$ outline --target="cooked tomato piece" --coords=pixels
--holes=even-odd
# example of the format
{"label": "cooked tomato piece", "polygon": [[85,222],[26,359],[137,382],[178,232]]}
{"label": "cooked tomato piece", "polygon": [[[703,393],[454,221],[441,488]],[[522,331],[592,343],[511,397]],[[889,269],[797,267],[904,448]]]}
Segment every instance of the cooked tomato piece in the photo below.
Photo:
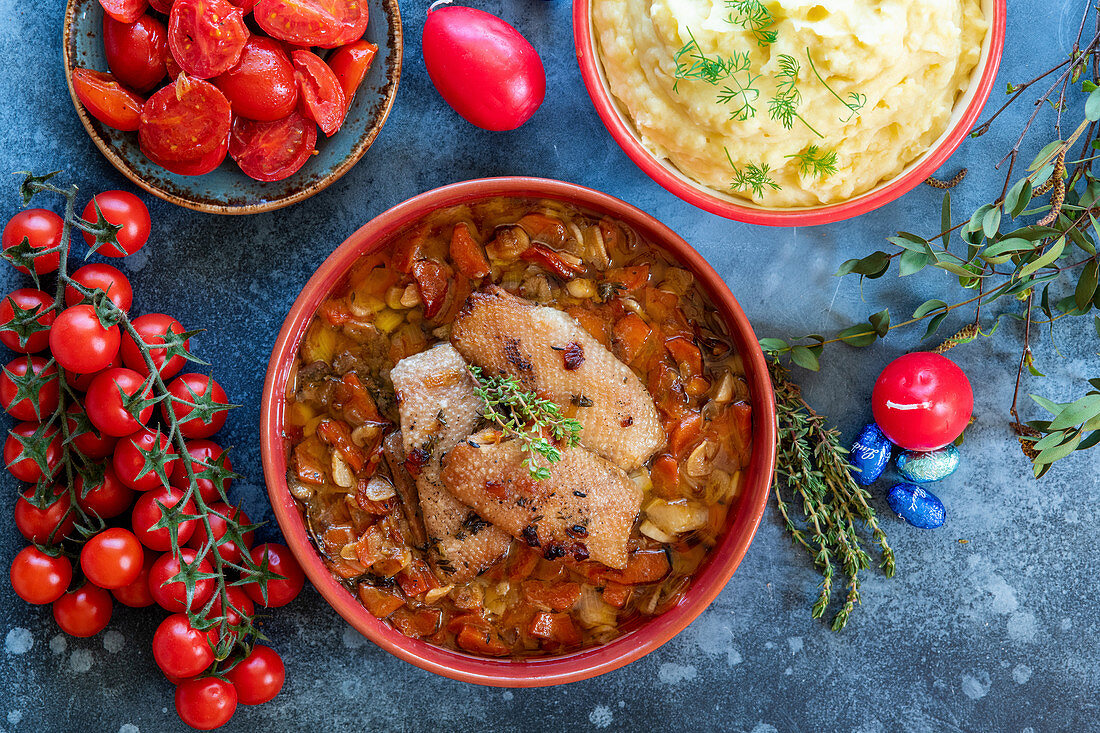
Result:
{"label": "cooked tomato piece", "polygon": [[613,607],[621,609],[625,606],[633,592],[633,587],[610,581],[601,589],[602,596],[604,601]]}
{"label": "cooked tomato piece", "polygon": [[396,579],[401,589],[407,597],[417,596],[433,588],[439,588],[440,584],[425,562],[415,557],[411,564],[395,575]]}
{"label": "cooked tomato piece", "polygon": [[557,643],[567,647],[579,644],[581,640],[580,632],[576,625],[568,614],[539,612],[533,618],[528,629],[532,636]]}
{"label": "cooked tomato piece", "polygon": [[550,583],[537,580],[529,580],[522,583],[521,588],[524,598],[534,606],[556,612],[566,611],[572,607],[580,596],[581,588],[579,584],[574,582],[556,582]]}
{"label": "cooked tomato piece", "polygon": [[681,375],[687,380],[702,374],[702,354],[700,349],[691,339],[681,336],[677,336],[666,340],[665,344],[666,348],[679,367]]}
{"label": "cooked tomato piece", "polygon": [[611,348],[608,322],[594,311],[576,306],[570,306],[565,309],[566,313],[572,317],[593,337],[606,348]]}
{"label": "cooked tomato piece", "polygon": [[651,267],[647,264],[642,265],[610,269],[604,273],[605,282],[621,285],[624,290],[629,291],[634,291],[646,285],[648,281]]}
{"label": "cooked tomato piece", "polygon": [[292,63],[295,71],[294,75],[299,87],[303,110],[319,125],[326,136],[330,136],[338,130],[342,123],[347,110],[347,103],[342,89],[338,80],[330,67],[315,54],[307,50],[295,50],[292,54]]}
{"label": "cooked tomato piece", "polygon": [[452,272],[450,267],[434,260],[422,259],[415,262],[412,267],[412,274],[418,285],[424,306],[424,318],[433,319],[443,307],[452,277]]}
{"label": "cooked tomato piece", "polygon": [[521,259],[537,264],[556,275],[560,278],[567,281],[584,272],[586,268],[581,264],[576,264],[568,260],[560,253],[541,243],[536,242],[519,254]]}
{"label": "cooked tomato piece", "polygon": [[239,60],[232,68],[211,80],[228,98],[234,114],[256,121],[274,121],[284,119],[294,111],[298,102],[298,87],[290,59],[280,42],[261,36],[251,36],[245,45]]}
{"label": "cooked tomato piece", "polygon": [[350,107],[351,102],[372,64],[378,49],[377,45],[364,40],[358,40],[340,47],[328,57],[327,62],[334,73],[344,93],[346,106]]}
{"label": "cooked tomato piece", "polygon": [[229,145],[229,154],[245,174],[256,180],[270,182],[282,180],[298,172],[314,153],[317,139],[317,125],[300,113],[293,112],[282,119],[269,122],[260,122],[238,117],[234,120]]}
{"label": "cooked tomato piece", "polygon": [[696,411],[692,411],[678,422],[672,429],[667,431],[669,435],[668,450],[671,455],[682,459],[690,448],[694,447],[702,431],[704,421],[700,413]]}
{"label": "cooked tomato piece", "polygon": [[100,3],[107,15],[122,23],[134,23],[145,11],[148,6],[148,0],[100,0]]}
{"label": "cooked tomato piece", "polygon": [[260,27],[272,37],[300,46],[317,46],[332,47],[356,41],[364,34],[368,20],[367,4],[359,0],[259,0],[253,5],[254,16]]}
{"label": "cooked tomato piece", "polygon": [[421,251],[424,245],[427,233],[427,227],[420,226],[404,236],[393,245],[393,251],[391,257],[391,263],[394,269],[403,274],[411,274],[414,263],[421,258]]}
{"label": "cooked tomato piece", "polygon": [[244,11],[226,0],[174,0],[169,16],[168,40],[172,55],[184,72],[191,76],[204,79],[220,75],[231,69],[239,60],[250,35],[243,19]]}
{"label": "cooked tomato piece", "polygon": [[223,147],[227,148],[232,117],[230,106],[222,92],[208,82],[181,75],[175,84],[164,87],[147,100],[142,110],[139,130],[139,144],[145,154],[159,164],[175,161],[193,165]]}
{"label": "cooked tomato piece", "polygon": [[460,273],[470,278],[479,279],[490,273],[491,269],[479,243],[475,240],[466,222],[460,222],[454,226],[450,243],[450,256]]}
{"label": "cooked tomato piece", "polygon": [[473,653],[497,657],[509,655],[509,649],[500,638],[499,634],[491,630],[482,628],[467,624],[462,626],[456,637],[456,643],[460,648]]}
{"label": "cooked tomato piece", "polygon": [[72,74],[72,82],[74,91],[80,101],[91,115],[104,124],[117,130],[130,131],[139,129],[140,117],[145,100],[134,92],[122,86],[111,74],[77,67]]}
{"label": "cooked tomato piece", "polygon": [[394,592],[368,585],[361,582],[358,587],[358,594],[360,599],[369,612],[377,618],[384,619],[404,605],[405,601],[401,596]]}
{"label": "cooked tomato piece", "polygon": [[350,427],[344,421],[325,418],[317,425],[317,434],[319,438],[338,452],[342,458],[355,473],[361,470],[366,462],[366,453],[352,441]]}
{"label": "cooked tomato piece", "polygon": [[383,425],[388,423],[380,414],[374,399],[355,372],[349,372],[343,377],[338,389],[338,398],[346,416],[355,424],[364,424]]}
{"label": "cooked tomato piece", "polygon": [[564,244],[567,238],[567,234],[565,224],[561,219],[537,212],[532,212],[524,215],[517,221],[517,225],[521,227],[528,234],[532,240],[542,242],[559,247]]}
{"label": "cooked tomato piece", "polygon": [[438,609],[426,608],[415,611],[410,610],[407,606],[402,606],[393,612],[389,617],[392,624],[403,634],[412,638],[417,638],[429,635],[439,629],[443,613]]}
{"label": "cooked tomato piece", "polygon": [[104,15],[103,30],[104,49],[110,71],[120,82],[137,91],[147,93],[166,77],[167,33],[164,24],[146,13],[132,23],[121,23],[108,15]]}
{"label": "cooked tomato piece", "polygon": [[679,464],[674,456],[667,454],[661,454],[652,462],[651,477],[654,493],[661,498],[670,499],[679,497]]}
{"label": "cooked tomato piece", "polygon": [[228,150],[228,140],[225,140],[215,149],[205,154],[199,158],[180,161],[172,160],[161,160],[146,152],[146,156],[151,160],[167,170],[178,175],[195,176],[204,175],[216,169],[226,158]]}
{"label": "cooked tomato piece", "polygon": [[173,0],[149,0],[149,4],[151,8],[163,14],[168,15],[170,12]]}
{"label": "cooked tomato piece", "polygon": [[541,553],[525,544],[513,543],[512,549],[509,555],[506,574],[508,580],[514,582],[522,580],[530,576],[541,558]]}
{"label": "cooked tomato piece", "polygon": [[646,345],[653,330],[642,318],[635,313],[628,313],[615,324],[612,336],[612,344],[615,355],[625,363],[630,364],[635,360]]}

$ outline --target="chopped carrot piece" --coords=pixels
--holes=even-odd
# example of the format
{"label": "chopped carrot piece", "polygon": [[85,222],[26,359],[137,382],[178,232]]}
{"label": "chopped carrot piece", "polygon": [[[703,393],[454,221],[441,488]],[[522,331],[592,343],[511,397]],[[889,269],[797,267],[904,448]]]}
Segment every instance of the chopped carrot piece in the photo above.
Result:
{"label": "chopped carrot piece", "polygon": [[444,628],[452,633],[456,634],[465,626],[470,626],[481,629],[487,629],[491,627],[490,622],[478,613],[465,613],[454,616],[447,621]]}
{"label": "chopped carrot piece", "polygon": [[527,232],[531,239],[559,246],[566,242],[566,229],[564,223],[559,219],[535,212],[522,216],[516,223]]}
{"label": "chopped carrot piece", "polygon": [[385,425],[388,421],[381,417],[373,398],[355,372],[349,372],[343,376],[339,389],[338,396],[346,416],[353,422],[359,424],[366,424]]}
{"label": "chopped carrot piece", "polygon": [[394,244],[392,249],[391,262],[394,269],[405,274],[410,274],[413,269],[413,265],[421,256],[421,251],[424,245],[427,233],[427,229],[424,225],[409,233]]}
{"label": "chopped carrot piece", "polygon": [[411,564],[395,575],[396,579],[401,589],[407,597],[417,596],[431,589],[440,587],[439,582],[423,560],[415,557]]}
{"label": "chopped carrot piece", "polygon": [[679,463],[674,457],[668,454],[662,454],[654,460],[651,471],[651,478],[653,485],[653,492],[661,498],[670,499],[679,497]]}
{"label": "chopped carrot piece", "polygon": [[459,647],[472,653],[498,657],[509,655],[509,649],[500,638],[498,634],[490,630],[475,627],[471,625],[463,625],[456,637],[456,642]]}
{"label": "chopped carrot piece", "polygon": [[601,589],[603,600],[611,606],[618,608],[624,608],[630,597],[633,591],[632,587],[615,582],[610,581]]}
{"label": "chopped carrot piece", "polygon": [[450,258],[461,274],[474,279],[480,279],[491,272],[488,261],[479,244],[474,238],[466,222],[459,222],[454,227],[450,243]]}
{"label": "chopped carrot piece", "polygon": [[559,253],[542,243],[534,243],[520,253],[520,258],[538,265],[567,281],[584,272],[586,268],[583,264],[574,264],[566,259]]}
{"label": "chopped carrot piece", "polygon": [[320,439],[338,451],[341,457],[355,473],[360,471],[366,463],[367,454],[352,441],[350,427],[343,421],[326,418],[317,425],[317,434]]}
{"label": "chopped carrot piece", "polygon": [[529,580],[522,583],[521,590],[526,600],[535,606],[559,612],[570,609],[576,602],[580,595],[581,589],[579,583],[569,582],[552,584],[536,580]]}
{"label": "chopped carrot piece", "polygon": [[644,305],[647,312],[652,314],[656,320],[662,322],[667,318],[673,317],[673,313],[677,308],[679,296],[671,292],[646,285],[644,289]]}
{"label": "chopped carrot piece", "polygon": [[687,451],[695,445],[702,432],[704,422],[701,414],[697,411],[692,411],[669,430],[668,453],[681,460]]}
{"label": "chopped carrot piece", "polygon": [[617,283],[622,285],[624,290],[631,292],[635,291],[644,286],[648,283],[650,272],[650,266],[647,264],[620,268],[616,268],[607,270],[604,276],[606,282],[611,283]]}
{"label": "chopped carrot piece", "polygon": [[634,361],[645,346],[651,334],[653,329],[635,313],[629,313],[616,323],[612,336],[612,344],[615,355],[625,363],[629,364]]}
{"label": "chopped carrot piece", "polygon": [[660,581],[670,572],[671,568],[668,556],[664,550],[636,551],[629,559],[626,569],[620,570],[608,569],[602,576],[609,581],[627,585],[634,585],[654,583]]}
{"label": "chopped carrot piece", "polygon": [[509,581],[515,582],[527,578],[533,572],[541,557],[538,551],[518,542],[512,544],[512,550],[509,556],[506,572],[506,576]]}
{"label": "chopped carrot piece", "polygon": [[358,594],[361,601],[368,611],[377,618],[384,619],[406,603],[403,598],[395,592],[371,586],[365,583],[360,583],[358,587]]}
{"label": "chopped carrot piece", "polygon": [[336,525],[328,528],[322,536],[322,540],[328,552],[332,552],[337,551],[345,545],[355,540],[355,536],[350,526],[346,525]]}
{"label": "chopped carrot piece", "polygon": [[304,448],[307,443],[299,443],[294,449],[294,459],[296,466],[296,474],[301,482],[316,485],[321,485],[325,483],[326,475],[324,466],[320,464],[312,453]]}
{"label": "chopped carrot piece", "polygon": [[444,304],[452,274],[451,267],[434,260],[422,259],[412,263],[412,274],[418,285],[424,306],[424,317],[428,319],[434,318],[440,311]]}
{"label": "chopped carrot piece", "polygon": [[611,346],[607,321],[595,312],[578,306],[570,306],[565,309],[567,314],[574,318],[581,326],[585,330],[606,348]]}
{"label": "chopped carrot piece", "polygon": [[681,336],[676,336],[665,341],[666,348],[679,367],[681,376],[686,380],[702,374],[702,353],[698,346],[691,340]]}
{"label": "chopped carrot piece", "polygon": [[540,612],[535,614],[528,629],[529,633],[533,636],[567,646],[579,644],[581,640],[581,635],[571,617],[568,614]]}
{"label": "chopped carrot piece", "polygon": [[700,376],[696,376],[691,378],[685,386],[685,391],[687,395],[694,398],[702,396],[710,389],[711,383],[707,378]]}
{"label": "chopped carrot piece", "polygon": [[405,606],[401,606],[390,615],[390,621],[400,632],[409,637],[414,638],[424,637],[436,632],[441,625],[442,613],[439,609],[431,608],[425,608],[414,611]]}
{"label": "chopped carrot piece", "polygon": [[326,561],[332,571],[344,579],[349,579],[361,576],[367,569],[356,561],[348,560],[338,557]]}

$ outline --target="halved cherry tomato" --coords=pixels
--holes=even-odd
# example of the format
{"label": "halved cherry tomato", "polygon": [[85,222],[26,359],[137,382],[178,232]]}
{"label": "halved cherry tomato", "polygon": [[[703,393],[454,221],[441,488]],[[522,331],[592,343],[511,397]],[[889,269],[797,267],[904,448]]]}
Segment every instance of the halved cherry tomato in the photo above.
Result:
{"label": "halved cherry tomato", "polygon": [[226,95],[235,115],[258,121],[272,121],[284,119],[294,111],[298,101],[298,86],[294,76],[294,68],[287,53],[279,42],[262,36],[252,36],[248,41],[237,64],[211,81]]}
{"label": "halved cherry tomato", "polygon": [[133,23],[138,20],[145,11],[148,6],[148,0],[100,0],[100,3],[107,15],[122,23]]}
{"label": "halved cherry tomato", "polygon": [[[15,247],[26,241],[31,249],[36,251],[52,249],[62,243],[63,223],[62,218],[52,211],[36,208],[19,211],[6,223],[1,238],[3,251]],[[33,259],[33,268],[38,275],[54,272],[59,268],[60,250],[46,254],[24,255],[29,263]],[[29,274],[30,270],[26,265],[14,265],[18,271]]]}
{"label": "halved cherry tomato", "polygon": [[251,33],[243,21],[244,11],[226,0],[175,0],[169,13],[168,41],[173,57],[188,76],[204,79],[215,77],[231,69],[238,62]]}
{"label": "halved cherry tomato", "polygon": [[139,92],[148,93],[166,76],[167,31],[162,22],[145,13],[132,23],[121,23],[108,15],[104,15],[103,30],[103,43],[108,65],[115,78],[127,86]]}
{"label": "halved cherry tomato", "polygon": [[358,40],[341,47],[336,50],[328,57],[327,62],[334,73],[344,93],[346,105],[349,108],[353,98],[371,66],[378,49],[377,45],[365,40]]}
{"label": "halved cherry tomato", "polygon": [[162,165],[166,162],[179,162],[193,164],[227,144],[232,120],[231,108],[224,94],[209,82],[181,75],[174,84],[163,88],[149,98],[142,109],[140,125],[138,129],[140,149],[155,162]]}
{"label": "halved cherry tomato", "polygon": [[72,78],[73,89],[80,101],[91,115],[104,124],[115,129],[126,131],[138,130],[142,110],[145,100],[137,94],[121,85],[111,74],[82,68],[73,69]]}
{"label": "halved cherry tomato", "polygon": [[245,174],[256,180],[268,182],[282,180],[296,173],[307,162],[314,151],[317,139],[317,124],[297,111],[284,118],[271,122],[256,122],[239,117],[234,120],[229,149],[229,154]]}
{"label": "halved cherry tomato", "polygon": [[43,291],[31,288],[20,288],[9,293],[0,303],[0,343],[12,350],[21,353],[34,353],[44,350],[49,344],[50,328],[56,317],[53,298]]}
{"label": "halved cherry tomato", "polygon": [[169,14],[174,0],[149,0],[150,7],[155,10],[166,15]]}
{"label": "halved cherry tomato", "polygon": [[260,27],[272,37],[300,46],[319,46],[332,47],[352,42],[362,36],[368,21],[367,3],[358,0],[258,0],[254,7],[254,16]]}
{"label": "halved cherry tomato", "polygon": [[146,151],[146,155],[152,161],[172,173],[185,176],[199,176],[204,175],[216,169],[225,160],[228,150],[229,140],[221,140],[218,147],[198,158],[184,161],[164,160]]}
{"label": "halved cherry tomato", "polygon": [[295,75],[302,97],[302,106],[307,114],[319,125],[326,136],[330,136],[338,130],[342,123],[347,110],[347,103],[340,83],[332,69],[315,54],[306,50],[295,50],[292,54],[292,61],[295,71]]}

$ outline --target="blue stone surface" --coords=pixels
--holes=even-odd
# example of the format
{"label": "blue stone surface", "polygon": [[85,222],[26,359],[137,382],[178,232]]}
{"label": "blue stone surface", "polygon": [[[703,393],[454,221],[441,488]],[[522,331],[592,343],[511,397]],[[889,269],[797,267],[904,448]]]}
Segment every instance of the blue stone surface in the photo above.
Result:
{"label": "blue stone surface", "polygon": [[946,516],[944,505],[935,495],[920,486],[908,483],[898,483],[890,489],[887,496],[887,500],[891,509],[912,526],[922,529],[933,529],[941,527],[944,523]]}
{"label": "blue stone surface", "polygon": [[892,453],[893,443],[886,437],[876,423],[871,423],[865,426],[851,446],[849,461],[857,471],[853,472],[853,478],[859,483],[865,486],[870,485],[880,477],[888,464]]}
{"label": "blue stone surface", "polygon": [[905,451],[898,456],[895,462],[898,473],[909,482],[924,483],[939,481],[952,474],[959,466],[961,457],[958,448],[952,444],[934,451],[922,452]]}
{"label": "blue stone surface", "polygon": [[[819,578],[771,505],[741,566],[718,598],[690,627],[654,654],[599,678],[558,688],[509,690],[477,687],[434,676],[392,657],[356,633],[311,589],[266,619],[264,630],[286,661],[287,683],[275,703],[239,709],[226,731],[634,731],[1020,731],[1095,730],[1100,683],[1100,596],[1090,591],[1100,573],[1100,495],[1094,450],[1062,461],[1037,485],[1007,423],[1023,327],[1005,318],[995,337],[955,348],[950,355],[974,379],[976,423],[967,430],[967,461],[935,490],[952,508],[951,524],[937,532],[918,532],[894,517],[880,493],[873,500],[898,559],[896,578],[865,572],[861,603],[842,635],[809,616]],[[515,24],[541,52],[548,74],[547,100],[526,126],[501,135],[474,129],[442,103],[421,66],[419,41],[427,0],[403,3],[406,48],[404,71],[394,110],[371,152],[339,182],[303,204],[246,219],[201,215],[150,198],[153,238],[142,253],[117,263],[134,280],[136,309],[175,313],[187,326],[208,328],[191,342],[238,405],[221,437],[234,448],[234,466],[244,477],[232,490],[254,521],[273,520],[263,485],[258,443],[259,399],[269,351],[290,303],[318,264],[363,222],[409,197],[440,184],[487,175],[536,174],[590,185],[650,211],[695,245],[727,280],[761,335],[832,334],[889,305],[898,323],[929,297],[953,302],[970,296],[949,276],[888,277],[863,283],[833,276],[842,261],[890,247],[883,240],[897,231],[938,232],[942,192],[922,186],[882,209],[845,223],[802,229],[765,229],[719,219],[674,198],[640,172],[610,139],[585,93],[574,55],[568,2],[489,0],[479,6]],[[173,733],[187,731],[173,713],[172,689],[155,667],[149,644],[160,614],[117,606],[107,631],[87,640],[63,637],[47,609],[19,602],[0,577],[0,729],[6,732]],[[63,77],[60,46],[63,4],[0,0],[0,93],[0,171],[59,169],[87,195],[105,188],[135,189],[98,154],[73,111]],[[850,436],[863,426],[874,378],[891,359],[921,345],[919,328],[901,329],[867,350],[827,345],[820,373],[797,372],[807,400]],[[1005,56],[986,114],[1000,106],[1006,83],[1027,81],[1060,61],[1072,46],[1085,2],[1010,0]],[[952,193],[955,212],[967,212],[1001,194],[1002,174],[993,170],[1034,108],[1026,103],[1001,116],[986,136],[965,142],[938,174],[947,179],[963,166],[971,173]],[[1025,389],[1061,402],[1081,393],[1084,377],[1095,376],[1096,338],[1089,325],[1063,318],[1054,324],[1055,339],[1033,338],[1036,361],[1049,378],[1025,381]],[[0,475],[0,576],[23,544],[10,520],[18,486]],[[0,195],[0,219],[6,220],[18,207],[13,189]],[[952,312],[942,326],[944,335],[963,327],[970,313]],[[1031,161],[1046,137],[1025,141],[1020,160]],[[1081,100],[1074,94],[1064,134],[1076,128]],[[1033,130],[1052,130],[1054,112],[1040,110]],[[0,267],[0,287],[5,292],[24,281]],[[1041,411],[1023,398],[1020,417],[1038,420]],[[276,526],[260,529],[260,540],[278,538]]]}

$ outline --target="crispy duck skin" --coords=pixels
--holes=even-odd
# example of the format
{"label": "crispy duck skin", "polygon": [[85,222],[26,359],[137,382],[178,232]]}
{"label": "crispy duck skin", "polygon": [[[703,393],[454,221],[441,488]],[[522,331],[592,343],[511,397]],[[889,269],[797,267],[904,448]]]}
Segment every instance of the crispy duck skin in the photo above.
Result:
{"label": "crispy duck skin", "polygon": [[446,491],[440,477],[440,459],[449,450],[469,436],[480,418],[483,403],[473,390],[473,381],[461,356],[449,345],[443,344],[401,360],[390,372],[397,396],[400,416],[405,469],[414,477],[433,570],[444,583],[463,582],[477,575],[504,554],[510,542],[507,534],[483,521],[470,508]]}
{"label": "crispy duck skin", "polygon": [[449,491],[485,519],[541,552],[544,558],[555,559],[568,556],[578,560],[591,559],[613,568],[622,569],[627,565],[629,535],[640,510],[642,493],[624,471],[598,455],[580,446],[561,449],[561,460],[550,464],[548,479],[536,480],[524,464],[526,456],[516,439],[500,440],[498,431],[488,430],[474,435],[448,452],[443,461],[442,480]]}
{"label": "crispy duck skin", "polygon": [[553,308],[535,305],[494,286],[470,296],[453,322],[451,343],[466,360],[495,374],[507,374],[517,379],[524,388],[561,405],[565,413],[582,423],[581,444],[629,472],[643,465],[666,441],[652,397],[634,372],[597,341],[568,314]]}

